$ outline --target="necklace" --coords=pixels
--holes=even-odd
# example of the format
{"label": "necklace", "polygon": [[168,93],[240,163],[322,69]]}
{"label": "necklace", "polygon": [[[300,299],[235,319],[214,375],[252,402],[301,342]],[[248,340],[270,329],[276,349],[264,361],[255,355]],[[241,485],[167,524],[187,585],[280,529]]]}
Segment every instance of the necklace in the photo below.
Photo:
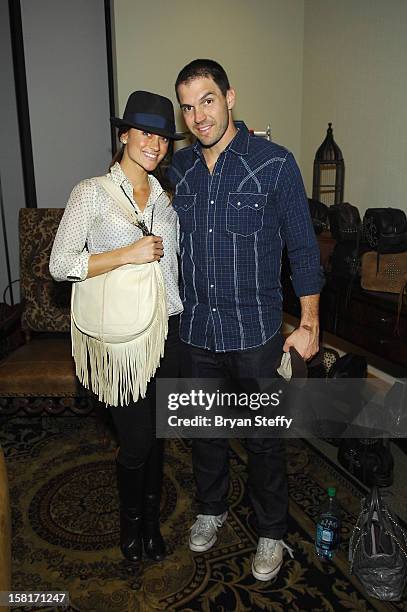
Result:
{"label": "necklace", "polygon": [[[139,228],[142,232],[143,236],[152,236],[154,235],[152,231],[155,206],[155,201],[152,208],[151,217],[150,229],[149,230],[144,220],[139,218],[135,222],[134,220],[134,225]],[[134,205],[131,199],[126,192],[122,185],[121,184],[121,188],[125,196],[126,196],[130,203],[134,209]]]}

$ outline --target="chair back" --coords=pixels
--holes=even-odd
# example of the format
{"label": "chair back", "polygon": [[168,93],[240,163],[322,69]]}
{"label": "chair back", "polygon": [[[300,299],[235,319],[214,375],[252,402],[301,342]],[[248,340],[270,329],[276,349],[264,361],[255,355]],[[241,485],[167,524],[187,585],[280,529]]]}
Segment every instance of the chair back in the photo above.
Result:
{"label": "chair back", "polygon": [[60,283],[53,280],[49,271],[49,259],[53,243],[59,223],[64,212],[64,208],[22,208],[19,215],[20,259],[20,284],[22,296],[25,302],[22,318],[22,327],[25,332],[70,332],[70,305],[71,283],[67,282]]}

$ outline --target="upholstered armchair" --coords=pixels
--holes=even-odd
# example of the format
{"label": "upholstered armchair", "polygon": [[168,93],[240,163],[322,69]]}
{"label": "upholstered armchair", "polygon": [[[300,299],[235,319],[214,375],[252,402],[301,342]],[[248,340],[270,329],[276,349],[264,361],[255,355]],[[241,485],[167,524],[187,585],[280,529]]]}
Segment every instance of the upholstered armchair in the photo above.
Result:
{"label": "upholstered armchair", "polygon": [[50,253],[57,228],[64,209],[45,208],[33,209],[25,208],[20,210],[19,221],[20,255],[20,282],[23,306],[21,320],[21,325],[26,342],[0,361],[0,414],[13,414],[17,413],[30,414],[89,414],[93,409],[87,393],[77,382],[71,351],[70,336],[70,283],[57,283],[51,278],[48,267]]}
{"label": "upholstered armchair", "polygon": [[[10,508],[8,482],[5,462],[2,450],[0,446],[0,591],[7,591],[11,590],[11,525]],[[0,610],[7,610],[10,608],[0,606]]]}

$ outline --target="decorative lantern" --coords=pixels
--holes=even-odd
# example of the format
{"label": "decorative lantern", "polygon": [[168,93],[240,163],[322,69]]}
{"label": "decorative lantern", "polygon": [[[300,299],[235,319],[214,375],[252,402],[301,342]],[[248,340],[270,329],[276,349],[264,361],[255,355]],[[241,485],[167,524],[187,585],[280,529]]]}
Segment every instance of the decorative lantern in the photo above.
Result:
{"label": "decorative lantern", "polygon": [[312,198],[321,202],[327,205],[342,203],[344,194],[344,175],[345,167],[342,153],[340,149],[333,139],[332,123],[328,123],[328,126],[326,138],[318,149],[315,156],[313,174],[313,189]]}

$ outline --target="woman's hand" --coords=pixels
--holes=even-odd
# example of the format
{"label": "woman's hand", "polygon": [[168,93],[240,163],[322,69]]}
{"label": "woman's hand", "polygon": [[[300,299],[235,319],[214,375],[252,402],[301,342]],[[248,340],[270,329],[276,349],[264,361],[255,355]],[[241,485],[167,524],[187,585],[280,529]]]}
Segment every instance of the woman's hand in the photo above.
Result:
{"label": "woman's hand", "polygon": [[108,272],[126,264],[142,264],[160,260],[163,255],[163,242],[161,237],[155,236],[146,236],[126,247],[122,247],[108,252],[90,255],[88,262],[88,271],[87,278],[89,278]]}
{"label": "woman's hand", "polygon": [[126,260],[128,257],[128,263],[138,264],[142,264],[160,260],[163,255],[163,242],[161,237],[157,236],[145,236],[127,247]]}

